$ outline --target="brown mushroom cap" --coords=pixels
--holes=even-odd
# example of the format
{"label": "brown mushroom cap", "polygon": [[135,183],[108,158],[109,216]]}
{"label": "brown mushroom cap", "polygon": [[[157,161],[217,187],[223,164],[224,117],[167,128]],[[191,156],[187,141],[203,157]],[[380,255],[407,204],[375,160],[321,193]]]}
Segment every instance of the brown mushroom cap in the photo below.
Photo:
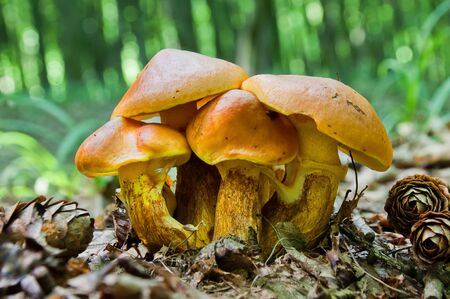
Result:
{"label": "brown mushroom cap", "polygon": [[348,154],[351,149],[353,159],[375,170],[383,171],[389,167],[392,161],[392,147],[385,129],[373,108],[367,100],[347,85],[333,79],[294,75],[256,75],[243,82],[242,88],[254,93],[260,101],[272,109],[285,115],[301,114],[308,116],[314,120],[318,130],[339,142],[340,149]]}
{"label": "brown mushroom cap", "polygon": [[79,171],[88,176],[94,176],[117,175],[118,171],[120,167],[133,162],[146,161],[159,159],[163,160],[166,159],[171,161],[172,165],[177,165],[182,164],[188,160],[190,156],[190,149],[184,136],[175,130],[160,124],[148,124],[138,121],[120,117],[112,119],[98,129],[85,140],[79,148],[76,154],[75,161],[77,167]]}
{"label": "brown mushroom cap", "polygon": [[285,164],[289,162],[296,156],[298,149],[297,133],[294,127],[286,117],[272,112],[268,112],[252,93],[240,90],[231,90],[202,107],[197,115],[190,123],[186,132],[188,141],[193,151],[206,163],[214,165],[222,161],[235,160],[244,160],[264,165],[270,165]]}
{"label": "brown mushroom cap", "polygon": [[241,84],[248,76],[244,70],[239,66],[221,59],[213,58],[192,52],[174,49],[165,49],[160,51],[151,59],[121,100],[112,113],[112,117],[121,116],[138,119],[144,119],[155,113],[186,103],[235,88],[239,88]]}

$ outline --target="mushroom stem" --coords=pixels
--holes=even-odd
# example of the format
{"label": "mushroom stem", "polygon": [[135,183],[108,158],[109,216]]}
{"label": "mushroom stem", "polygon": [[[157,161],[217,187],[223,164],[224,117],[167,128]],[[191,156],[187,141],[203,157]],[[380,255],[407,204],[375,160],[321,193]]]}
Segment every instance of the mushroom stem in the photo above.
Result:
{"label": "mushroom stem", "polygon": [[[177,167],[177,185],[175,194],[178,207],[175,212],[175,218],[184,224],[192,224],[198,226],[197,237],[206,243],[210,242],[214,225],[215,206],[220,182],[220,177],[216,168],[205,163],[199,159],[193,154],[190,160],[183,165]],[[196,102],[188,102],[160,112],[161,122],[183,133],[186,129],[188,122],[197,114],[197,106]]]}
{"label": "mushroom stem", "polygon": [[234,235],[239,237],[244,240],[248,240],[254,233],[259,241],[260,231],[261,233],[261,215],[260,217],[262,202],[266,201],[263,194],[267,194],[261,186],[264,182],[261,178],[261,174],[260,169],[249,162],[241,161],[227,161],[216,164],[222,177],[222,181],[218,194],[215,219],[214,240],[227,235]]}
{"label": "mushroom stem", "polygon": [[176,191],[177,207],[175,212],[175,216],[181,223],[197,225],[201,223],[196,234],[199,238],[207,243],[212,239],[214,230],[215,214],[217,196],[220,184],[220,175],[216,167],[209,165],[202,161],[195,155],[191,155],[190,161],[178,167],[177,172],[177,187]]}
{"label": "mushroom stem", "polygon": [[[277,187],[278,195],[272,198],[263,208],[262,213],[271,224],[264,223],[262,233],[265,237],[261,246],[265,250],[270,250],[277,240],[277,235],[270,224],[274,225],[279,222],[290,222],[296,225],[296,226],[302,234],[309,247],[316,245],[320,238],[326,230],[333,210],[334,201],[337,193],[339,182],[346,173],[346,168],[342,166],[331,166],[323,163],[322,168],[319,163],[308,160],[297,160],[300,166],[295,176],[295,184],[292,185],[299,187],[299,191],[295,192],[291,190],[286,191],[282,183],[272,180]],[[296,195],[298,193],[296,200],[292,200],[292,195]]]}
{"label": "mushroom stem", "polygon": [[[306,117],[296,117],[291,119],[298,132],[299,140],[299,153],[296,159],[287,166],[287,175],[284,183],[278,182],[270,173],[264,172],[276,186],[278,197],[272,199],[263,209],[263,214],[272,225],[281,222],[290,222],[295,224],[303,235],[306,242],[311,247],[317,244],[326,230],[332,213],[339,183],[346,173],[347,167],[341,165],[338,155],[337,142],[331,138],[317,131],[314,121]],[[276,234],[268,223],[263,229],[266,247],[271,246],[276,242]]]}
{"label": "mushroom stem", "polygon": [[166,205],[168,209],[170,215],[174,215],[174,212],[177,206],[177,202],[174,194],[167,183],[167,182],[163,185],[162,194],[163,198],[165,199]]}
{"label": "mushroom stem", "polygon": [[197,238],[193,233],[184,229],[182,224],[170,216],[165,200],[162,195],[163,187],[168,170],[170,163],[152,162],[135,162],[119,168],[119,175],[122,194],[131,220],[131,224],[138,236],[147,247],[151,250],[158,250],[161,246],[169,244],[182,250],[192,247],[201,247],[206,244]]}

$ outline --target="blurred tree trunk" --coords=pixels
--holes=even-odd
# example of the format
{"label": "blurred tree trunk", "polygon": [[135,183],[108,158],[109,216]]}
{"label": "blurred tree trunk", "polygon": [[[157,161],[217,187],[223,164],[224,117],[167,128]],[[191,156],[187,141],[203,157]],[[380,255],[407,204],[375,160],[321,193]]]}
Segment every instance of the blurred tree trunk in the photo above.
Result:
{"label": "blurred tree trunk", "polygon": [[271,72],[275,65],[279,68],[280,55],[279,42],[275,12],[274,1],[270,0],[261,0],[256,2],[256,15],[251,34],[253,49],[253,62],[256,73],[264,73]]}
{"label": "blurred tree trunk", "polygon": [[217,56],[223,59],[231,61],[235,61],[236,53],[235,45],[236,41],[236,33],[235,28],[231,22],[230,17],[232,8],[229,1],[212,0],[208,0],[208,3],[211,9],[211,16],[214,27],[215,35],[216,36],[215,43],[217,52]]}
{"label": "blurred tree trunk", "polygon": [[38,32],[40,64],[39,73],[40,81],[43,88],[48,88],[49,86],[47,70],[45,62],[45,44],[43,36],[47,27],[45,23],[41,14],[41,4],[42,6],[41,0],[35,0],[31,2],[32,14],[34,21],[36,31]]}
{"label": "blurred tree trunk", "polygon": [[[8,54],[10,55],[10,60],[12,64],[18,67],[20,80],[22,85],[22,89],[26,89],[24,71],[21,60],[20,38],[19,29],[11,26],[6,26],[6,22],[8,21],[7,13],[7,9],[2,9],[0,12],[4,21],[5,36],[8,37],[4,40],[9,42],[9,47],[6,49]],[[20,9],[17,1],[10,5],[16,6],[16,9]],[[7,45],[5,42],[3,45],[3,39],[0,46]]]}
{"label": "blurred tree trunk", "polygon": [[11,42],[8,38],[6,30],[6,27],[5,20],[2,13],[0,13],[0,39],[2,42],[0,45],[0,50],[5,50],[8,45],[10,45],[10,41]]}
{"label": "blurred tree trunk", "polygon": [[82,32],[82,24],[79,23],[83,19],[81,15],[82,8],[81,1],[55,1],[56,6],[58,13],[58,18],[57,22],[65,26],[58,26],[58,40],[62,54],[65,66],[66,80],[74,82],[81,81],[84,56],[84,49],[85,43]]}
{"label": "blurred tree trunk", "polygon": [[341,16],[343,16],[341,26],[340,28],[343,33],[344,37],[345,37],[350,49],[349,57],[355,57],[356,55],[356,50],[355,48],[350,41],[350,32],[351,28],[349,28],[345,19],[346,14],[345,13],[345,5],[339,5],[340,13]]}
{"label": "blurred tree trunk", "polygon": [[181,48],[187,50],[198,52],[198,46],[197,48],[195,33],[193,28],[192,7],[190,0],[168,0],[167,3],[170,13],[174,21],[178,35],[179,40]]}
{"label": "blurred tree trunk", "polygon": [[87,5],[85,5],[85,10],[83,22],[82,27],[82,33],[87,42],[83,45],[87,48],[86,58],[89,63],[95,71],[96,78],[102,81],[104,71],[107,66],[107,63],[105,57],[105,53],[107,53],[108,49],[102,33],[101,10],[101,4],[97,1],[89,1]]}
{"label": "blurred tree trunk", "polygon": [[[338,43],[339,33],[337,29],[340,28],[335,24],[340,24],[342,21],[342,16],[339,11],[337,12],[329,13],[324,13],[323,25],[323,29],[320,33],[320,46],[323,52],[328,55],[322,55],[322,65],[331,69],[331,74],[341,73],[341,69],[342,65],[341,61],[336,52],[336,46]],[[326,1],[322,1],[323,8],[325,12],[327,12],[329,8],[335,8],[337,4],[339,6],[338,2],[332,3],[326,3]]]}
{"label": "blurred tree trunk", "polygon": [[139,60],[145,65],[148,59],[146,56],[145,46],[145,42],[146,38],[149,33],[149,29],[142,25],[145,24],[144,12],[139,9],[139,0],[129,0],[127,6],[126,6],[129,11],[131,11],[131,14],[136,14],[135,18],[131,20],[127,21],[127,22],[135,36],[136,40],[139,50]]}
{"label": "blurred tree trunk", "polygon": [[123,10],[124,10],[123,1],[117,1],[116,6],[117,4],[118,22],[118,34],[116,39],[107,43],[108,51],[106,55],[108,61],[108,65],[113,67],[113,68],[117,73],[120,79],[120,83],[125,82],[125,79],[123,75],[122,68],[121,52],[123,45],[123,38],[125,31],[124,27],[125,27],[124,23]]}

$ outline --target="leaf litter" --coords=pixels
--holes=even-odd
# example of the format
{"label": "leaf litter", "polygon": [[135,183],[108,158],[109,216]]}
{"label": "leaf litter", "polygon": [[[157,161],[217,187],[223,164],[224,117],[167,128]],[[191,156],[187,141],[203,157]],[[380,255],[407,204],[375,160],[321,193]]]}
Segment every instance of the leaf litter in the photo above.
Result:
{"label": "leaf litter", "polygon": [[[75,202],[54,200],[41,196],[27,203],[18,203],[10,207],[0,208],[0,296],[15,298],[259,298],[416,298],[430,296],[436,290],[444,290],[444,296],[450,297],[450,265],[445,264],[433,269],[421,267],[411,258],[409,239],[395,232],[382,209],[389,189],[396,181],[407,175],[418,173],[445,174],[450,165],[445,154],[441,162],[433,151],[433,162],[428,164],[412,155],[414,161],[406,163],[404,157],[394,161],[394,166],[386,174],[375,174],[363,168],[358,168],[359,192],[350,195],[345,189],[355,189],[355,176],[350,175],[342,185],[340,197],[343,204],[330,226],[330,233],[314,251],[305,249],[301,234],[291,223],[280,223],[274,226],[280,239],[269,256],[262,256],[257,244],[245,242],[234,237],[223,238],[213,242],[201,250],[189,250],[181,254],[165,246],[153,255],[142,245],[132,229],[124,207],[119,200],[94,221],[86,210],[79,208]],[[414,148],[404,142],[396,146]],[[440,177],[448,183],[448,177]]]}

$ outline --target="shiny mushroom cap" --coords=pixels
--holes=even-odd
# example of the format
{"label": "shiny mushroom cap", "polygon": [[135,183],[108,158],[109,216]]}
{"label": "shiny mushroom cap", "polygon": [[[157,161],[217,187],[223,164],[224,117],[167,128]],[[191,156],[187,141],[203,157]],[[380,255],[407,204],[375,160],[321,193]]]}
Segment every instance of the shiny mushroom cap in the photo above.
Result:
{"label": "shiny mushroom cap", "polygon": [[166,161],[172,165],[177,165],[185,163],[190,157],[190,149],[184,136],[180,133],[166,126],[159,124],[148,124],[138,121],[120,117],[112,119],[98,129],[83,142],[76,153],[75,160],[76,165],[79,171],[88,176],[92,177],[96,176],[117,175],[118,169],[122,166],[135,162],[140,162],[160,159]]}
{"label": "shiny mushroom cap", "polygon": [[240,90],[232,90],[227,92],[201,108],[198,114],[189,124],[186,133],[188,141],[193,151],[204,161],[209,164],[214,165],[220,162],[232,160],[244,160],[264,165],[270,165],[285,164],[291,161],[296,156],[298,149],[298,141],[296,131],[286,116],[267,111],[252,93]]}
{"label": "shiny mushroom cap", "polygon": [[392,147],[385,129],[373,108],[367,100],[347,85],[333,79],[294,75],[265,75],[252,76],[242,84],[242,88],[255,94],[261,102],[271,109],[287,116],[299,114],[308,116],[314,120],[318,130],[339,142],[339,148],[348,154],[351,149],[353,159],[375,170],[384,171],[391,165],[393,152]]}
{"label": "shiny mushroom cap", "polygon": [[248,76],[244,70],[239,66],[221,59],[214,58],[188,51],[173,49],[165,49],[160,51],[151,59],[121,100],[113,112],[111,117],[122,116],[137,119],[145,119],[157,112],[169,109],[176,106],[197,100],[235,88],[239,88],[241,84]]}

